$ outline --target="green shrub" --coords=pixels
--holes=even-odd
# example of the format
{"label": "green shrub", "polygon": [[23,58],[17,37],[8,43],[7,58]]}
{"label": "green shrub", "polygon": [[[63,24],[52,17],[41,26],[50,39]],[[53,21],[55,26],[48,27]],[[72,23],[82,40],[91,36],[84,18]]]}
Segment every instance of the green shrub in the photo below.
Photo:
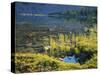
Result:
{"label": "green shrub", "polygon": [[16,72],[34,72],[49,71],[56,71],[65,70],[76,69],[80,69],[81,67],[79,63],[73,64],[75,63],[66,63],[57,59],[53,57],[49,57],[48,55],[39,54],[38,52],[38,54],[26,53],[16,53],[15,56],[15,62],[16,68]]}

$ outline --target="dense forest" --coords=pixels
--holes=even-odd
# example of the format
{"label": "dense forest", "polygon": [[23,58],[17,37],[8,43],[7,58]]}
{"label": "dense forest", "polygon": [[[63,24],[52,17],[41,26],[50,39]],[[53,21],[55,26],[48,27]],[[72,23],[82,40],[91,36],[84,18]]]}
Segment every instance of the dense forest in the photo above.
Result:
{"label": "dense forest", "polygon": [[[60,20],[64,20],[65,24],[66,25],[62,25],[58,26],[56,24],[53,28],[51,25],[51,27],[46,24],[44,27],[42,25],[38,25],[30,23],[26,23],[19,25],[20,24],[16,24],[16,47],[15,51],[16,51],[15,56],[15,60],[16,72],[18,73],[29,72],[33,72],[52,71],[60,71],[65,70],[82,69],[86,69],[97,68],[97,9],[95,8],[86,7],[82,7],[79,9],[65,10],[62,12],[53,12],[53,11],[47,14],[47,17],[51,19]],[[72,23],[76,23],[77,26],[77,22],[82,25],[79,30],[76,26],[76,30],[74,29],[75,27],[70,26],[67,26],[68,21],[70,21]],[[74,63],[73,61],[74,59]],[[70,28],[67,28],[68,27]]]}

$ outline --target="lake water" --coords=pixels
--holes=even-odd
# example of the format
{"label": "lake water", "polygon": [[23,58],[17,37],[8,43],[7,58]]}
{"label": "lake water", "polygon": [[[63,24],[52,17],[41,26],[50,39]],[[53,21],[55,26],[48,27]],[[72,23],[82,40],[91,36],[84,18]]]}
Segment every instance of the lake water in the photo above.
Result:
{"label": "lake water", "polygon": [[56,18],[50,17],[46,15],[47,16],[21,16],[20,19],[24,21],[17,22],[17,23],[22,25],[26,23],[28,24],[28,23],[32,25],[34,27],[32,28],[37,27],[42,27],[40,28],[45,27],[46,27],[52,30],[63,30],[67,32],[78,32],[76,33],[81,32],[83,32],[86,27],[85,25],[88,25],[85,23],[80,23],[82,22],[86,22],[84,21],[80,20],[82,21],[78,20],[77,20],[73,18],[69,19],[70,18]]}

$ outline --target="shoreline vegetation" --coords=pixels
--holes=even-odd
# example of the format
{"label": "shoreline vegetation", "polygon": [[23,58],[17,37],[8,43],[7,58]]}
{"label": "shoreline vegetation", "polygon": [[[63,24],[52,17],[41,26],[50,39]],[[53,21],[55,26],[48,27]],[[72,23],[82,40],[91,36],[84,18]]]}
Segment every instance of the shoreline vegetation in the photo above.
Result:
{"label": "shoreline vegetation", "polygon": [[[27,44],[25,47],[25,44],[23,48],[23,46],[18,48],[18,47],[16,48],[15,59],[16,72],[18,73],[20,72],[24,73],[25,72],[34,72],[51,71],[56,71],[76,69],[86,69],[97,68],[97,36],[96,38],[97,34],[97,33],[95,28],[91,28],[87,30],[86,33],[75,36],[74,34],[69,34],[71,35],[67,36],[66,35],[62,33],[56,36],[57,35],[50,35],[49,40],[47,36],[43,36],[41,42],[42,40],[43,46],[38,49],[34,47],[32,47],[32,44]],[[63,58],[62,59],[66,56],[66,57],[70,56],[74,55],[75,55],[76,58],[78,58],[78,62],[76,63],[68,63],[60,60],[59,58]],[[29,35],[29,36],[33,38],[33,36],[32,35],[36,36],[36,34],[32,33],[27,35]],[[32,41],[33,39],[29,41],[33,42]],[[67,43],[66,41],[67,39]],[[69,40],[69,44],[68,42]]]}

